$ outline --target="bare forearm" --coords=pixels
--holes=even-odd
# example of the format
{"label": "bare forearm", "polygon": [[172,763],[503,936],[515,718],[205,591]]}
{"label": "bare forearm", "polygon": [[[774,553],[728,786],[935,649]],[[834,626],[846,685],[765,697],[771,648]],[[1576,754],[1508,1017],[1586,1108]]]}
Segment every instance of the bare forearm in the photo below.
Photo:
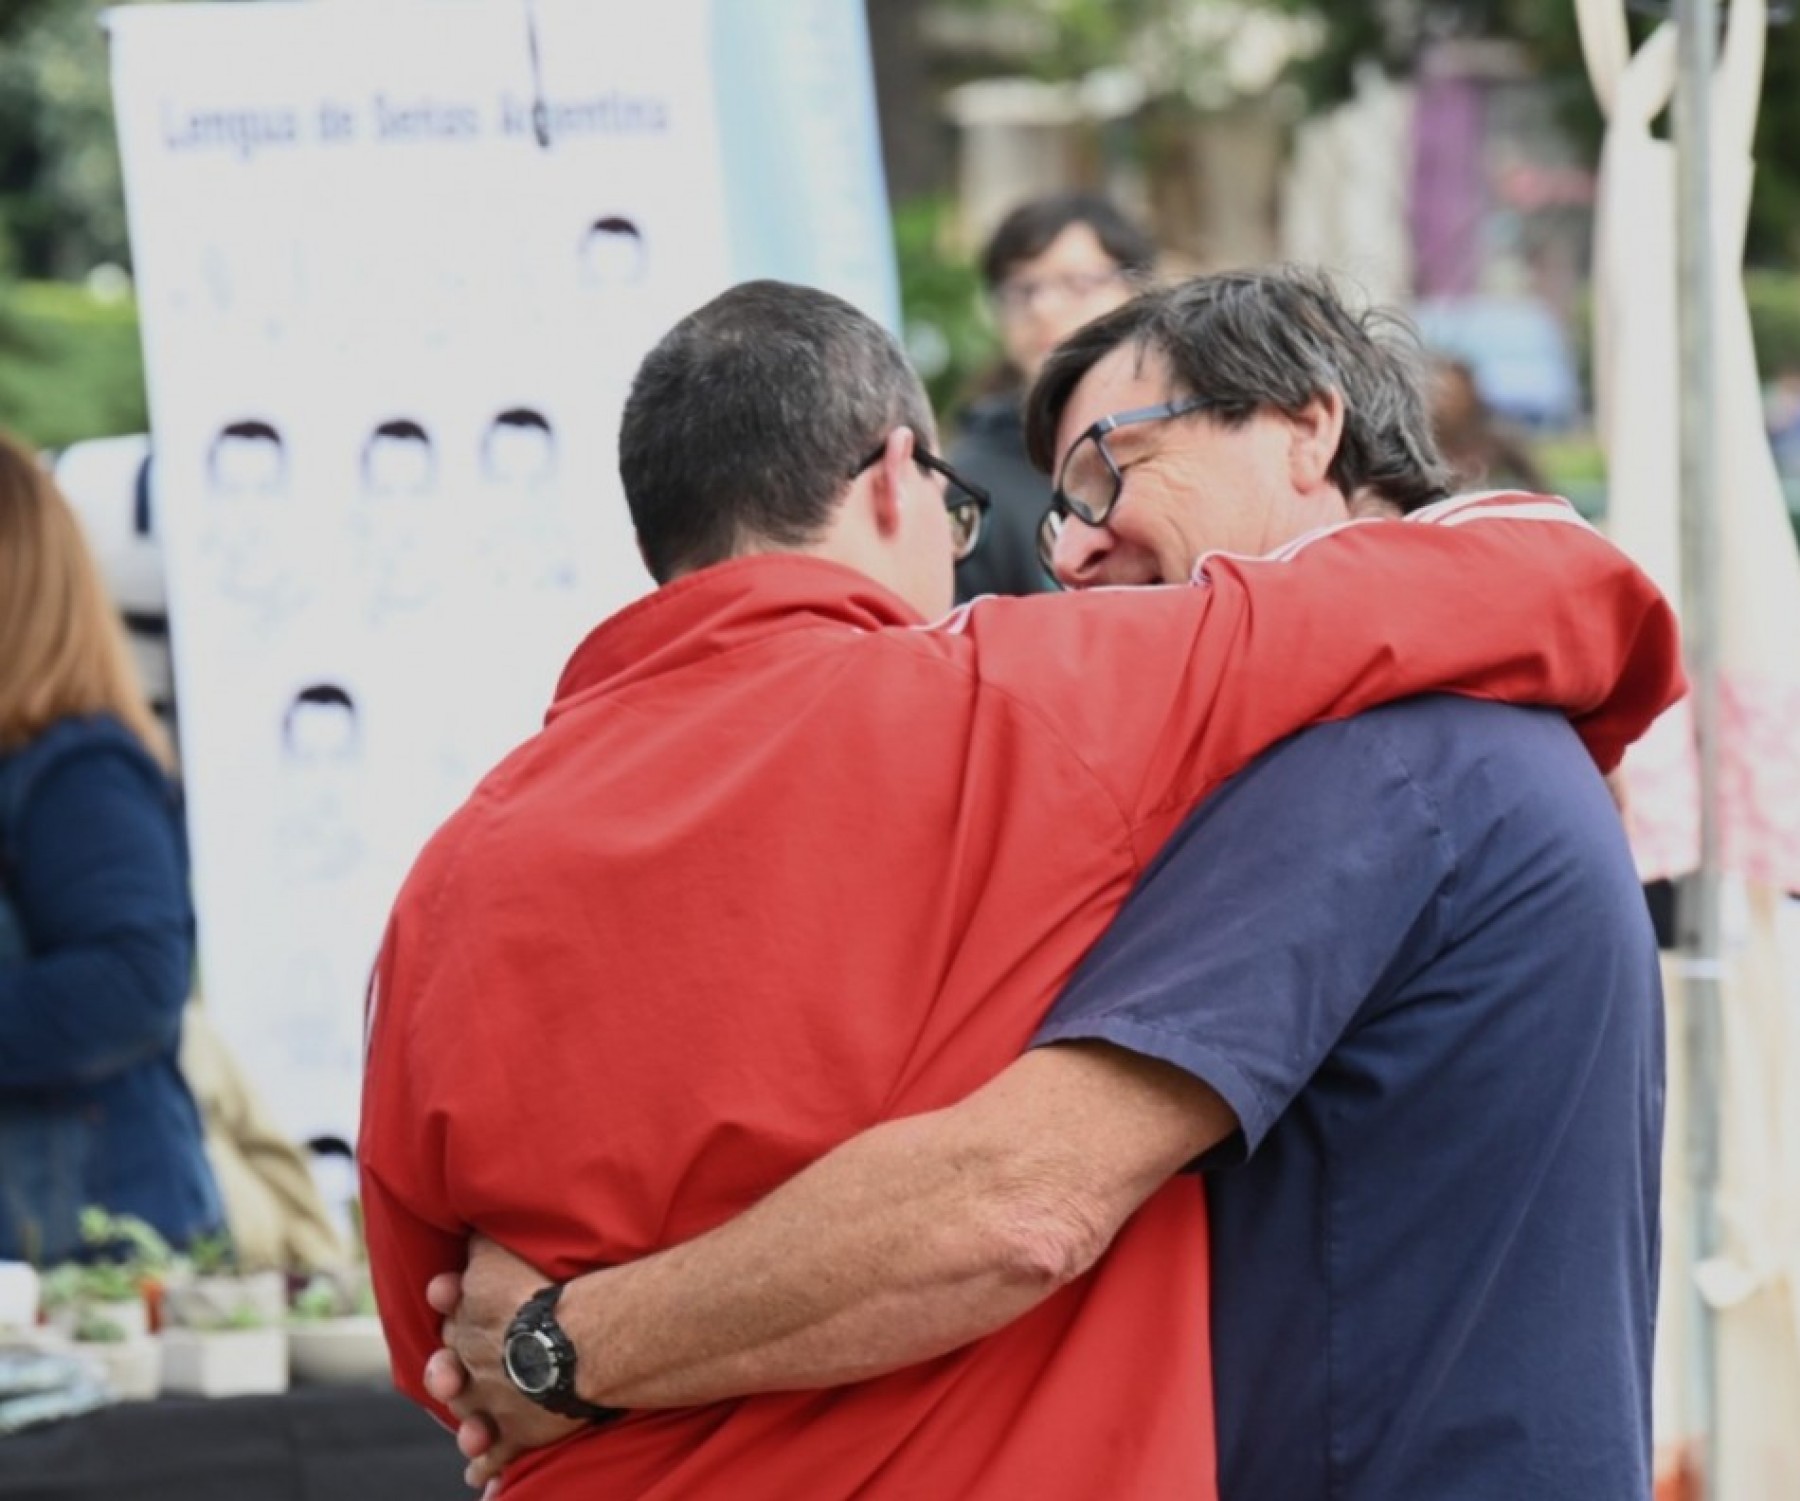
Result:
{"label": "bare forearm", "polygon": [[[843,1145],[737,1219],[694,1241],[646,1260],[579,1279],[564,1292],[558,1312],[580,1350],[580,1390],[589,1401],[634,1408],[691,1405],[759,1391],[822,1387],[862,1379],[950,1351],[1013,1320],[1092,1264],[1124,1219],[1173,1171],[1232,1124],[1194,1096],[1204,1087],[1168,1070],[1119,1080],[1117,1061],[1059,1048],[1022,1059],[984,1090],[952,1109],[882,1125]],[[1108,1100],[1108,1118],[1092,1118],[1096,1090]]]}
{"label": "bare forearm", "polygon": [[933,1116],[880,1126],[814,1166],[747,1213],[707,1235],[665,1253],[572,1283],[559,1303],[562,1317],[580,1352],[581,1391],[592,1400],[628,1407],[692,1405],[757,1391],[828,1386],[854,1381],[950,1350],[1018,1316],[1082,1268],[1055,1264],[1052,1251],[1035,1261],[1015,1244],[1030,1233],[1021,1225],[1015,1238],[989,1209],[956,1191],[982,1174],[941,1164],[933,1154]]}

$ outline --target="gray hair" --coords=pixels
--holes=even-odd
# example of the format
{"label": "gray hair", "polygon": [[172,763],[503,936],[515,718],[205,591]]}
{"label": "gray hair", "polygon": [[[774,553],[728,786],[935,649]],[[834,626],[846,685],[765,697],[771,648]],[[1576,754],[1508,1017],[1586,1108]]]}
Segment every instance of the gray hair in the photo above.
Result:
{"label": "gray hair", "polygon": [[730,558],[751,545],[798,548],[817,539],[858,463],[896,426],[909,426],[923,445],[934,441],[935,430],[926,393],[893,336],[839,297],[811,288],[764,280],[735,286],[679,322],[643,360],[626,401],[620,435],[620,470],[630,512],[649,568],[658,581]]}
{"label": "gray hair", "polygon": [[1334,391],[1344,400],[1344,429],[1329,474],[1347,499],[1365,488],[1407,512],[1447,495],[1451,477],[1433,436],[1424,390],[1422,362],[1416,333],[1400,314],[1373,306],[1354,312],[1324,272],[1285,267],[1202,276],[1147,292],[1075,332],[1051,355],[1027,399],[1027,449],[1034,465],[1050,473],[1059,421],[1075,388],[1091,368],[1122,344],[1166,359],[1177,395],[1199,396],[1209,404],[1208,416],[1228,426],[1240,426],[1265,409],[1297,415],[1310,401]]}

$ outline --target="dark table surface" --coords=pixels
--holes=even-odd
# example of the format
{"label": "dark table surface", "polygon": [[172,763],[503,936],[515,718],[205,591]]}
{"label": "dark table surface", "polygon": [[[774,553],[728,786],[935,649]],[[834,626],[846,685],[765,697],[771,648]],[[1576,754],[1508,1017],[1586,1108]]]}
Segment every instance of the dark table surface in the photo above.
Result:
{"label": "dark table surface", "polygon": [[411,1403],[388,1389],[349,1387],[299,1387],[282,1396],[206,1399],[178,1397],[112,1407],[0,1439],[0,1501],[329,1501],[450,1501],[473,1497],[461,1482],[462,1463],[451,1436]]}

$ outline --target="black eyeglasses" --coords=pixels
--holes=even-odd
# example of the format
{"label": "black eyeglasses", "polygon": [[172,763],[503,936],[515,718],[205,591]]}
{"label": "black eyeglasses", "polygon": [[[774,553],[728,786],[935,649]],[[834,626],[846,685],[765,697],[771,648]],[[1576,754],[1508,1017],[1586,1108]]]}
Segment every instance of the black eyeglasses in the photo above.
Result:
{"label": "black eyeglasses", "polygon": [[993,290],[992,299],[998,311],[1006,317],[1016,317],[1027,312],[1042,299],[1064,305],[1082,301],[1119,282],[1129,283],[1137,279],[1126,267],[1113,266],[1040,277],[1008,279]]}
{"label": "black eyeglasses", "polygon": [[[959,562],[969,557],[979,543],[985,517],[991,505],[991,498],[987,490],[963,478],[947,463],[921,446],[915,445],[912,459],[921,469],[941,476],[945,481],[944,503],[951,522],[954,559]],[[881,459],[886,451],[886,438],[851,471],[850,478],[855,479]]]}
{"label": "black eyeglasses", "polygon": [[1107,436],[1121,427],[1177,418],[1216,407],[1217,403],[1207,398],[1193,397],[1109,415],[1096,420],[1074,441],[1063,460],[1050,504],[1039,526],[1037,539],[1040,562],[1050,572],[1056,543],[1071,516],[1094,528],[1103,527],[1122,494],[1123,472],[1104,442]]}

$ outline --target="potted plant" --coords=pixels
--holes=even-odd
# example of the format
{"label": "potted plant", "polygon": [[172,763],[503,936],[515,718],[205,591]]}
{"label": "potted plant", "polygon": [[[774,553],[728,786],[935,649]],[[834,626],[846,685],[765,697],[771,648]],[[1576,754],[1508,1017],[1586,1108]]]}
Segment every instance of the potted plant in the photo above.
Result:
{"label": "potted plant", "polygon": [[252,1325],[279,1326],[286,1312],[286,1275],[274,1270],[247,1272],[241,1268],[234,1243],[227,1231],[195,1240],[177,1260],[164,1288],[162,1308],[165,1323],[171,1327],[212,1328]]}
{"label": "potted plant", "polygon": [[245,1273],[240,1267],[234,1246],[227,1234],[197,1239],[179,1260],[165,1290],[162,1375],[165,1390],[211,1397],[282,1393],[288,1386],[288,1356],[283,1320],[286,1310],[286,1281],[280,1272]]}
{"label": "potted plant", "polygon": [[289,1326],[290,1369],[295,1383],[342,1385],[385,1385],[389,1378],[388,1354],[375,1306],[366,1265],[358,1263],[338,1273],[317,1273],[295,1298]]}
{"label": "potted plant", "polygon": [[173,1260],[168,1245],[154,1229],[136,1216],[116,1215],[92,1205],[81,1212],[80,1229],[87,1250],[83,1258],[50,1268],[42,1277],[41,1298],[48,1321],[79,1347],[117,1395],[125,1399],[146,1399],[156,1396],[159,1382],[158,1349],[151,1336],[148,1301]]}
{"label": "potted plant", "polygon": [[163,1386],[166,1391],[214,1397],[281,1393],[288,1387],[288,1355],[285,1330],[278,1324],[270,1325],[256,1308],[243,1303],[218,1322],[197,1326],[169,1326],[161,1333]]}
{"label": "potted plant", "polygon": [[171,1249],[154,1228],[133,1215],[115,1215],[94,1205],[80,1211],[80,1232],[86,1250],[81,1258],[49,1269],[42,1279],[42,1302],[51,1323],[71,1337],[99,1342],[148,1335],[150,1326],[148,1301],[173,1262]]}

